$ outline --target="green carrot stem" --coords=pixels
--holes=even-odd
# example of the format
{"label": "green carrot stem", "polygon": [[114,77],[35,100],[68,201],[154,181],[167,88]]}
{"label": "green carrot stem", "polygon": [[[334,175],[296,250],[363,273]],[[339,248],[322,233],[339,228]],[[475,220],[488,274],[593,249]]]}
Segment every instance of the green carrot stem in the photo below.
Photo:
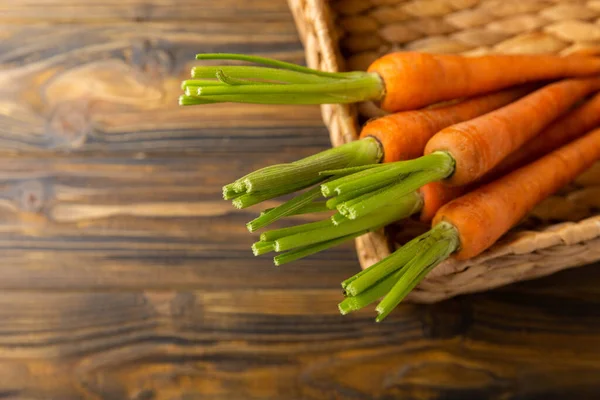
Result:
{"label": "green carrot stem", "polygon": [[331,210],[336,209],[336,206],[340,203],[347,200],[338,199],[339,195],[338,197],[331,198],[326,201],[325,203],[327,208]]}
{"label": "green carrot stem", "polygon": [[380,166],[380,164],[373,164],[369,165],[366,165],[346,168],[331,170],[321,171],[320,174],[323,175],[331,176],[342,175],[344,176],[352,174],[376,167]]}
{"label": "green carrot stem", "polygon": [[376,307],[378,315],[375,321],[379,322],[386,318],[389,314],[410,292],[413,288],[417,286],[432,269],[458,249],[459,245],[459,237],[458,233],[454,227],[447,223],[440,223],[429,231],[430,237],[425,239],[431,245],[426,249],[418,254],[405,265],[406,271],[399,279],[394,286]]}
{"label": "green carrot stem", "polygon": [[289,251],[274,257],[274,264],[278,266],[295,261],[316,253],[338,245],[346,241],[350,240],[368,232],[367,230],[354,233],[334,239],[312,245]]}
{"label": "green carrot stem", "polygon": [[365,186],[357,190],[351,192],[347,192],[341,195],[332,198],[327,201],[327,206],[331,208],[337,208],[337,206],[343,203],[349,202],[353,200],[357,200],[358,198],[365,199],[369,198],[380,190],[388,186],[392,182],[381,181],[373,184],[369,186]]}
{"label": "green carrot stem", "polygon": [[[272,82],[294,83],[298,84],[303,83],[320,83],[328,81],[336,81],[336,79],[323,77],[286,70],[253,66],[197,66],[192,68],[191,73],[192,78],[199,79],[204,79],[209,78],[216,79],[218,71],[222,71],[230,77],[241,79],[245,79],[262,80]],[[213,82],[221,82],[214,80]]]}
{"label": "green carrot stem", "polygon": [[372,286],[397,270],[400,269],[409,261],[422,251],[426,246],[426,239],[429,235],[428,232],[413,239],[392,254],[353,276],[342,282],[342,287],[349,296],[355,296],[367,290]]}
{"label": "green carrot stem", "polygon": [[272,166],[258,170],[238,180],[248,193],[272,189],[281,185],[287,185],[291,182],[312,180],[323,181],[327,177],[318,175],[321,170],[340,168],[352,166],[378,163],[382,155],[379,143],[375,140],[366,139],[348,143],[338,147],[329,149],[319,153],[291,163]]}
{"label": "green carrot stem", "polygon": [[391,204],[409,193],[413,192],[428,183],[439,180],[444,178],[444,172],[441,173],[435,170],[427,170],[411,174],[399,182],[380,189],[371,196],[367,198],[359,198],[348,201],[337,206],[338,211],[349,219],[356,219],[377,211],[381,207]]}
{"label": "green carrot stem", "polygon": [[333,225],[330,219],[323,220],[299,225],[272,230],[264,232],[260,235],[260,241],[273,241],[283,237],[294,235],[302,232],[306,232],[333,226]]}
{"label": "green carrot stem", "polygon": [[342,215],[338,213],[337,213],[333,215],[332,215],[330,219],[333,224],[333,225],[337,226],[346,221],[348,221],[348,219]]}
{"label": "green carrot stem", "polygon": [[[263,96],[274,94],[286,94],[276,102],[271,97],[270,102],[280,104],[311,104],[348,103],[369,100],[379,100],[383,95],[384,89],[382,80],[378,74],[360,71],[336,73],[326,72],[268,58],[236,54],[199,54],[196,59],[203,60],[225,60],[246,61],[261,64],[268,67],[242,66],[195,67],[192,71],[192,78],[206,78],[217,77],[224,85],[215,85],[211,84],[198,87],[196,95],[201,96],[228,95],[234,96],[225,101],[257,103],[265,103]],[[310,92],[318,96],[307,96]]]}
{"label": "green carrot stem", "polygon": [[367,198],[371,196],[374,192],[380,188],[374,187],[376,188],[364,188],[364,190],[360,190],[353,192],[348,193],[331,198],[326,201],[326,204],[329,209],[336,209],[338,205],[343,203],[360,197],[363,198]]}
{"label": "green carrot stem", "polygon": [[342,198],[342,196],[346,197],[347,195],[350,199],[336,204],[336,208],[338,212],[343,211],[342,215],[347,214],[345,208],[348,202],[353,204],[358,203],[378,194],[389,189],[390,186],[384,186],[384,187],[362,194],[361,194],[356,197],[351,196],[352,193],[347,193],[338,197]]}
{"label": "green carrot stem", "polygon": [[[203,104],[222,103],[226,102],[231,103],[266,104],[285,104],[290,101],[288,94],[267,94],[259,96],[245,96],[241,98],[237,95],[230,95],[198,96],[197,91],[198,87],[190,87],[185,88],[185,96],[180,97],[180,105],[190,105]],[[315,104],[337,104],[342,102],[341,97],[335,94],[321,94],[305,93],[296,95],[295,98],[299,100],[298,104],[306,105]]]}
{"label": "green carrot stem", "polygon": [[211,100],[206,98],[202,99],[198,98],[199,97],[185,95],[181,95],[178,100],[179,104],[179,105],[184,106],[196,105],[209,104],[218,103],[218,101]]}
{"label": "green carrot stem", "polygon": [[189,87],[195,87],[197,92],[197,87],[204,86],[221,86],[225,84],[217,80],[199,79],[189,79],[187,80],[182,81],[181,85],[181,89],[184,90]]}
{"label": "green carrot stem", "polygon": [[[180,98],[180,104],[185,105],[206,104],[210,102],[234,102],[268,104],[336,104],[381,99],[384,92],[383,82],[379,74],[359,71],[336,73],[321,71],[294,64],[268,58],[238,54],[224,54],[197,54],[197,60],[216,60],[245,61],[259,64],[263,66],[241,66],[235,65],[213,66],[200,66],[192,68],[191,77],[197,80],[194,84],[190,82],[182,84],[189,97],[208,97],[206,102],[193,102],[188,98]],[[196,87],[195,94],[188,91],[192,87]],[[214,81],[202,82],[208,78],[217,79]]]}
{"label": "green carrot stem", "polygon": [[[339,182],[333,181],[327,184],[329,187],[334,189],[337,194],[342,194],[348,192],[354,191],[366,186],[372,185],[379,182],[388,182],[391,180],[417,172],[431,170],[438,171],[440,175],[444,178],[452,174],[454,167],[454,160],[447,152],[436,152],[434,153],[411,160],[385,164],[382,164],[370,170],[371,174],[357,174],[349,175],[339,180]],[[381,167],[387,166],[386,169]]]}
{"label": "green carrot stem", "polygon": [[[263,104],[273,104],[277,105],[282,104],[305,105],[334,104],[347,104],[361,101],[369,96],[362,91],[356,90],[352,87],[358,85],[359,82],[353,85],[346,83],[338,87],[330,86],[335,84],[321,84],[312,86],[304,85],[280,85],[272,86],[258,85],[236,86],[221,87],[217,86],[199,87],[195,93],[191,91],[189,87],[185,89],[187,95],[197,97],[211,103],[229,102],[234,103]],[[278,86],[284,86],[289,87],[288,90],[283,90]],[[254,89],[264,88],[264,90],[249,90]]]}
{"label": "green carrot stem", "polygon": [[383,226],[397,220],[402,219],[410,215],[420,208],[422,204],[422,199],[418,194],[412,193],[399,201],[391,207],[386,207],[379,210],[368,218],[345,221],[336,226],[327,227],[316,230],[300,233],[275,240],[275,250],[279,252],[310,245],[365,230],[372,229],[375,227]]}
{"label": "green carrot stem", "polygon": [[[221,84],[233,86],[244,85],[264,85],[275,84],[273,83],[267,82],[247,79],[237,78],[227,74],[220,68],[216,73],[216,77]],[[217,86],[215,85],[203,85],[206,86]]]}
{"label": "green carrot stem", "polygon": [[340,79],[347,77],[352,77],[360,74],[356,72],[337,73],[321,71],[296,64],[286,62],[265,57],[231,53],[205,53],[205,54],[196,54],[196,60],[227,60],[244,61],[268,66],[284,70],[297,72],[310,75]]}
{"label": "green carrot stem", "polygon": [[364,291],[357,295],[348,297],[338,304],[338,308],[341,314],[345,315],[353,311],[359,310],[384,297],[393,287],[398,280],[407,270],[401,267],[400,269],[389,275]]}
{"label": "green carrot stem", "polygon": [[[292,97],[294,94],[313,93],[318,93],[322,94],[335,93],[351,102],[360,101],[359,99],[370,99],[370,85],[373,81],[373,75],[367,75],[357,79],[333,81],[329,81],[321,83],[315,83],[275,85],[264,85],[260,84],[248,85],[212,85],[204,87],[199,87],[197,95],[202,96],[221,95],[225,94],[232,95],[252,95],[275,94],[287,94]],[[378,92],[379,88],[374,88]],[[294,102],[289,104],[298,104]],[[293,97],[290,101],[294,101]]]}
{"label": "green carrot stem", "polygon": [[227,185],[223,187],[223,196],[224,200],[231,200],[236,198],[239,197],[244,194],[243,192],[239,192],[234,189],[232,185]]}
{"label": "green carrot stem", "polygon": [[260,203],[264,201],[290,193],[310,186],[321,180],[320,178],[311,180],[297,181],[296,183],[277,187],[273,189],[261,191],[253,193],[246,193],[234,199],[232,203],[236,208],[241,209]]}
{"label": "green carrot stem", "polygon": [[[372,177],[397,168],[396,163],[388,163],[384,164],[369,165],[371,168],[362,170],[358,172],[346,174],[321,185],[321,190],[324,197],[330,197],[339,194],[337,188],[360,179],[370,177],[373,182],[377,182],[377,180]],[[390,180],[391,181],[397,179],[401,176],[397,173],[393,173]],[[354,190],[358,190],[362,187],[358,187]],[[349,167],[344,170],[351,170]],[[370,138],[366,138],[365,140]]]}
{"label": "green carrot stem", "polygon": [[[316,202],[312,202],[305,205],[296,210],[288,215],[289,216],[306,214],[315,213],[319,213],[331,211],[331,209],[327,207],[326,202],[322,201],[318,201]],[[269,208],[262,211],[260,215],[264,215],[271,211],[277,207],[272,207],[274,208]]]}
{"label": "green carrot stem", "polygon": [[268,242],[258,241],[260,242],[255,242],[252,246],[252,250],[254,255],[257,256],[268,253],[269,252],[274,251],[274,242]]}
{"label": "green carrot stem", "polygon": [[310,203],[314,200],[320,197],[320,190],[319,186],[315,186],[307,191],[276,207],[267,213],[264,214],[247,223],[247,229],[252,232],[269,225],[278,220],[286,216],[290,215],[297,210]]}

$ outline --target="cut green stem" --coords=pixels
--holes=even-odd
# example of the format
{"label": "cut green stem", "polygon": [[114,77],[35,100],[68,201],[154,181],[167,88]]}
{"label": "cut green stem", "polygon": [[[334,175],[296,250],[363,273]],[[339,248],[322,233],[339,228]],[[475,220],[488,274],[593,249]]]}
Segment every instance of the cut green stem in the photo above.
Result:
{"label": "cut green stem", "polygon": [[327,249],[338,245],[344,242],[362,235],[368,232],[368,230],[361,231],[334,239],[312,245],[289,251],[274,257],[274,264],[278,266],[298,260]]}
{"label": "cut green stem", "polygon": [[[362,217],[376,211],[381,207],[394,203],[399,198],[431,182],[438,181],[450,176],[453,170],[454,162],[451,156],[444,152],[437,152],[414,160],[392,163],[385,168],[377,167],[370,170],[343,177],[321,185],[321,192],[335,192],[341,195],[345,201],[329,202],[330,207],[334,202],[339,212],[351,220]],[[376,190],[362,194],[370,187]],[[357,193],[358,197],[352,198],[351,193]],[[373,171],[369,176],[368,171]]]}
{"label": "cut green stem", "polygon": [[[335,175],[340,177],[338,177],[325,183],[321,184],[321,190],[324,197],[330,197],[339,194],[337,188],[342,185],[349,183],[364,177],[368,177],[387,171],[396,167],[395,163],[388,163],[384,164],[377,164],[369,165],[369,169],[361,170],[357,172],[352,172],[352,168],[348,168],[339,170],[337,171],[349,171],[351,172],[344,175]],[[394,173],[392,179],[398,179],[399,175]],[[360,190],[361,188],[357,186],[356,190]]]}
{"label": "cut green stem", "polygon": [[338,304],[338,308],[341,314],[345,315],[353,311],[359,310],[369,305],[385,296],[394,286],[398,280],[406,271],[405,269],[401,268],[399,270],[381,280],[367,290],[355,296],[346,297],[342,302]]}
{"label": "cut green stem", "polygon": [[343,78],[350,78],[361,73],[357,72],[347,72],[337,73],[318,70],[296,64],[265,57],[232,53],[206,53],[202,54],[196,54],[196,60],[227,60],[244,61],[276,68],[286,71],[294,71],[304,74],[338,79]]}
{"label": "cut green stem", "polygon": [[[273,83],[267,82],[248,79],[237,78],[227,74],[221,69],[216,72],[216,77],[221,84],[232,86],[243,85],[262,85],[275,84]],[[216,85],[203,85],[206,86],[218,86]],[[197,92],[201,91],[201,88],[198,88]]]}
{"label": "cut green stem", "polygon": [[360,218],[377,211],[381,207],[394,203],[407,194],[413,192],[428,183],[442,179],[444,177],[438,171],[432,170],[423,171],[411,174],[401,181],[380,189],[367,198],[359,197],[355,199],[342,203],[337,206],[338,211],[348,218],[353,219]]}
{"label": "cut green stem", "polygon": [[326,228],[334,226],[330,219],[323,220],[299,225],[272,230],[264,232],[260,235],[260,241],[273,241],[283,237],[294,235],[299,233],[311,231],[323,228]]}
{"label": "cut green stem", "polygon": [[[191,77],[195,79],[203,79],[220,84],[223,83],[217,80],[217,72],[221,71],[231,78],[244,79],[260,80],[268,82],[281,83],[291,82],[298,83],[319,83],[325,81],[327,78],[287,70],[254,66],[197,66],[192,68],[191,73]],[[335,77],[328,80],[335,81]],[[211,78],[215,80],[210,80],[206,78]]]}
{"label": "cut green stem", "polygon": [[339,204],[348,202],[360,198],[365,199],[372,196],[380,189],[382,189],[394,182],[392,181],[379,181],[372,184],[364,186],[354,191],[344,193],[328,200],[327,204],[329,208],[330,207],[336,208]]}
{"label": "cut green stem", "polygon": [[275,240],[275,249],[279,252],[310,245],[365,230],[377,228],[388,224],[394,221],[408,217],[422,206],[422,199],[417,193],[413,193],[399,200],[394,206],[382,208],[368,218],[345,221],[338,225],[300,233]]}
{"label": "cut green stem", "polygon": [[321,175],[334,176],[339,175],[344,176],[352,174],[376,167],[380,166],[380,164],[370,164],[372,165],[367,165],[345,168],[332,170],[328,170],[320,172]]}
{"label": "cut green stem", "polygon": [[181,95],[178,100],[179,104],[179,105],[184,106],[196,105],[209,104],[218,103],[218,101],[214,101],[206,98],[202,99],[199,98],[194,96]]}
{"label": "cut green stem", "polygon": [[286,216],[290,215],[296,211],[309,204],[314,200],[320,197],[320,190],[319,186],[315,186],[307,191],[280,205],[268,212],[247,223],[247,229],[252,232],[269,225],[278,220]]}
{"label": "cut green stem", "polygon": [[223,83],[217,80],[201,79],[190,79],[182,81],[181,85],[181,89],[184,90],[189,87],[194,87],[196,88],[202,86],[209,86],[211,85],[216,86],[220,86],[224,85]]}
{"label": "cut green stem", "polygon": [[348,219],[339,213],[335,213],[337,214],[332,215],[330,219],[333,224],[333,225],[337,226],[345,222],[345,221],[349,221]]}
{"label": "cut green stem", "polygon": [[232,185],[227,185],[223,187],[223,196],[224,200],[232,200],[244,194],[244,192],[240,192],[236,191]]}
{"label": "cut green stem", "polygon": [[[263,67],[251,66],[203,66],[193,68],[191,74],[194,79],[216,78],[220,84],[196,82],[196,96],[203,97],[208,95],[210,102],[221,101],[272,104],[316,104],[347,103],[381,99],[384,92],[383,82],[378,74],[360,71],[335,73],[321,71],[294,64],[263,57],[234,54],[200,54],[195,57],[199,60],[214,60],[245,61],[263,65]],[[203,104],[183,101],[185,105]],[[216,99],[212,96],[230,96]],[[275,94],[284,96],[268,97]],[[187,84],[186,90],[193,86]]]}
{"label": "cut green stem", "polygon": [[355,296],[365,291],[369,288],[404,266],[409,261],[418,254],[425,248],[426,244],[425,238],[429,236],[428,232],[413,239],[387,257],[366,269],[356,274],[342,283],[342,287],[349,296]]}
{"label": "cut green stem", "polygon": [[[288,215],[289,216],[299,215],[306,214],[315,213],[319,213],[331,211],[327,206],[325,201],[319,201],[315,202],[309,203],[301,207]],[[264,215],[271,211],[277,207],[272,207],[274,208],[269,208],[262,211],[260,215]]]}
{"label": "cut green stem", "polygon": [[[332,94],[338,97],[338,103],[351,103],[363,101],[372,97],[370,90],[373,79],[371,75],[367,76],[351,80],[343,80],[331,82],[299,84],[276,84],[266,85],[258,83],[257,84],[235,85],[217,85],[199,86],[196,95],[201,98],[204,96],[213,96],[226,95],[231,96],[232,101],[243,102],[254,102],[266,95],[286,95],[282,98],[285,104],[315,104],[314,102],[307,102],[305,98],[313,98],[309,96],[304,97],[304,95],[314,94],[317,100],[321,95],[328,99]],[[320,102],[316,104],[324,104],[325,99]]]}
{"label": "cut green stem", "polygon": [[[190,86],[185,89],[185,96],[181,96],[179,103],[184,106],[191,105],[221,103],[237,103],[260,104],[285,104],[289,99],[288,94],[267,94],[255,97],[249,97],[241,98],[237,95],[226,94],[209,96],[205,95],[201,96],[197,96],[197,90],[192,90]],[[305,93],[296,95],[296,98],[301,98],[300,104],[308,105],[313,104],[336,104],[340,103],[340,96],[333,94],[321,94]]]}
{"label": "cut green stem", "polygon": [[269,252],[274,251],[274,242],[268,242],[258,241],[260,242],[255,242],[252,246],[252,250],[254,255],[257,256],[268,253]]}
{"label": "cut green stem", "polygon": [[405,264],[406,271],[398,280],[393,287],[376,307],[378,315],[375,321],[379,322],[386,318],[389,314],[425,277],[432,269],[448,257],[459,248],[459,235],[455,228],[449,224],[444,222],[437,225],[429,231],[429,236],[424,239],[428,244],[427,248],[420,252],[413,258]]}
{"label": "cut green stem", "polygon": [[267,200],[300,190],[319,182],[322,179],[318,178],[313,180],[299,181],[294,184],[281,186],[254,193],[246,193],[234,199],[232,203],[236,208],[241,209],[260,203]]}
{"label": "cut green stem", "polygon": [[348,175],[343,178],[329,182],[325,185],[322,185],[322,191],[324,186],[331,192],[338,194],[342,194],[358,190],[366,186],[370,186],[380,182],[392,182],[396,179],[418,172],[429,171],[437,171],[444,178],[451,175],[454,170],[454,160],[447,152],[436,152],[434,153],[411,160],[397,162],[377,165],[366,173],[360,173]]}
{"label": "cut green stem", "polygon": [[379,143],[375,140],[367,139],[351,142],[338,147],[329,149],[319,153],[291,163],[274,165],[255,171],[239,179],[232,185],[238,191],[245,191],[249,193],[268,190],[284,185],[294,186],[289,182],[306,181],[321,182],[328,177],[319,175],[319,172],[328,169],[344,168],[352,166],[378,163],[382,156],[382,152]]}

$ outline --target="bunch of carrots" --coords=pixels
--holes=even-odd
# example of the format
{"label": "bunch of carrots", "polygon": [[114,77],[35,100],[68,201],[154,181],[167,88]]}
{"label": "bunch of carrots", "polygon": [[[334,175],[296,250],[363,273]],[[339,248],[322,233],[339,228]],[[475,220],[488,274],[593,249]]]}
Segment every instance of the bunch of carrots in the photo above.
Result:
{"label": "bunch of carrots", "polygon": [[271,59],[233,54],[201,54],[196,59],[252,62],[260,65],[199,66],[192,69],[192,78],[182,83],[181,106],[226,102],[277,104],[324,104],[375,101],[389,114],[365,123],[358,140],[291,163],[267,166],[224,186],[223,197],[242,209],[273,198],[302,191],[281,205],[265,210],[246,225],[252,233],[288,216],[309,213],[329,213],[320,221],[262,232],[252,249],[255,256],[277,251],[275,265],[292,262],[412,215],[432,225],[432,229],[408,242],[386,258],[342,282],[344,298],[338,306],[343,315],[378,301],[376,321],[382,321],[431,270],[448,257],[464,260],[481,254],[517,223],[535,206],[583,172],[600,157],[600,59],[592,56],[494,55],[475,57],[404,52],[389,54],[375,61],[367,71],[329,73]]}

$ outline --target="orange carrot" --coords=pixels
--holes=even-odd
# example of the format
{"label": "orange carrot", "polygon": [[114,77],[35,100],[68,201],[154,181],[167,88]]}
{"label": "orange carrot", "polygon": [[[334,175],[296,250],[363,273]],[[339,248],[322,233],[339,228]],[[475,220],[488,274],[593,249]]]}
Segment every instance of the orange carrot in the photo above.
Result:
{"label": "orange carrot", "polygon": [[386,55],[376,60],[366,71],[336,72],[326,72],[268,58],[236,54],[200,54],[195,57],[200,60],[215,60],[246,61],[262,65],[262,67],[252,66],[210,65],[193,67],[192,78],[181,83],[184,94],[180,99],[180,105],[194,105],[227,102],[270,104],[343,104],[365,101],[378,101],[384,110],[390,112],[413,110],[448,100],[470,97],[496,91],[528,82],[600,75],[600,58],[589,55],[489,55],[470,57],[458,55],[409,52],[399,52]]}
{"label": "orange carrot", "polygon": [[420,220],[424,222],[430,222],[434,217],[436,213],[442,206],[464,194],[467,190],[467,188],[463,186],[447,186],[440,182],[431,182],[421,187],[419,191],[423,199],[423,204],[420,215]]}
{"label": "orange carrot", "polygon": [[459,234],[460,248],[455,254],[456,259],[463,260],[476,256],[489,247],[529,212],[533,207],[578,176],[600,158],[600,128],[599,128],[528,165],[512,172],[499,179],[448,203],[438,211],[433,221],[433,226],[445,221],[454,226]]}
{"label": "orange carrot", "polygon": [[375,309],[378,314],[376,321],[381,321],[441,262],[451,256],[461,261],[476,256],[491,246],[536,205],[582,173],[600,158],[600,128],[597,129],[526,166],[514,171],[495,181],[468,193],[450,202],[438,210],[434,219],[432,229],[410,241],[387,257],[341,283],[347,297],[339,305],[340,313],[345,314],[357,310],[383,297]]}
{"label": "orange carrot", "polygon": [[485,176],[485,181],[489,182],[540,157],[557,148],[577,138],[595,127],[600,126],[600,92],[591,99],[567,114],[557,120],[547,129],[527,142],[517,151],[511,154]]}
{"label": "orange carrot", "polygon": [[539,158],[588,132],[595,127],[600,126],[600,94],[596,94],[593,98],[587,101],[567,114],[553,122],[548,128],[503,160],[498,166],[488,173],[478,182],[472,185],[462,186],[449,186],[439,182],[432,182],[420,188],[420,192],[423,199],[423,205],[420,218],[424,222],[430,222],[439,208],[454,199],[480,186],[484,183],[488,183]]}
{"label": "orange carrot", "polygon": [[382,147],[384,155],[382,162],[392,162],[416,158],[422,155],[426,144],[433,135],[442,129],[450,126],[482,115],[506,105],[530,92],[534,88],[531,86],[522,86],[517,88],[509,89],[500,92],[474,97],[458,103],[436,108],[400,112],[377,118],[370,121],[363,127],[360,138],[373,137],[377,139]]}
{"label": "orange carrot", "polygon": [[476,57],[468,57],[457,55],[441,55],[412,52],[399,52],[386,55],[378,59],[369,67],[368,72],[375,72],[382,78],[386,91],[381,101],[381,108],[391,112],[418,108],[441,101],[487,93],[518,84],[527,82],[566,77],[575,77],[590,76],[600,73],[600,58],[585,56],[519,55],[487,55]]}
{"label": "orange carrot", "polygon": [[465,185],[476,181],[497,165],[506,157],[534,137],[551,122],[566,111],[582,98],[600,88],[600,78],[590,78],[586,79],[571,79],[551,84],[504,107],[474,119],[445,128],[432,137],[426,145],[425,154],[437,152],[445,152],[453,158],[455,163],[453,173],[443,181],[451,185]]}

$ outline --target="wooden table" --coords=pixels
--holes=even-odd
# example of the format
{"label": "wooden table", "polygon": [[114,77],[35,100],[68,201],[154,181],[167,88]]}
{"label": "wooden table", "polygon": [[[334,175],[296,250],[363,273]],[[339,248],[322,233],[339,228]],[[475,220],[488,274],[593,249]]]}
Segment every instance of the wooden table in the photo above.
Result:
{"label": "wooden table", "polygon": [[373,309],[345,317],[338,315],[339,281],[358,270],[352,244],[276,269],[268,257],[254,258],[248,249],[254,238],[243,227],[257,210],[234,211],[230,204],[221,200],[220,186],[260,166],[297,159],[329,146],[317,107],[285,107],[229,105],[183,108],[176,105],[180,80],[186,77],[196,52],[248,52],[301,62],[304,54],[284,1],[57,0],[53,1],[4,0],[0,6],[0,194],[0,399],[41,400],[107,399],[111,400],[208,399],[469,399],[576,399],[600,397],[600,268],[592,266],[478,295],[466,296],[430,306],[403,305],[383,324],[373,323]]}

